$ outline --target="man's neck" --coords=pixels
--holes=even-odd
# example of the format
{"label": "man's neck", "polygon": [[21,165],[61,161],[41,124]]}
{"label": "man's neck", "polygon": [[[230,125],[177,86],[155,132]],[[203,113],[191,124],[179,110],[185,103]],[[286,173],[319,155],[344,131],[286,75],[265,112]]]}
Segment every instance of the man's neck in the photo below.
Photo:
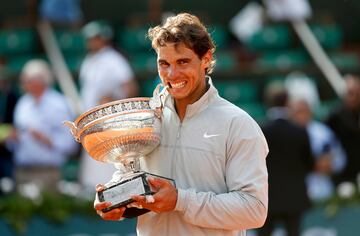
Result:
{"label": "man's neck", "polygon": [[184,103],[178,102],[175,101],[175,106],[174,106],[180,120],[180,122],[182,122],[184,118],[186,113],[186,109],[188,104]]}
{"label": "man's neck", "polygon": [[187,106],[192,104],[199,100],[208,90],[210,88],[210,84],[208,80],[208,78],[206,78],[206,85],[203,92],[202,93],[200,97],[199,97],[194,101],[190,103],[185,100],[174,100],[174,106],[180,120],[182,122],[185,117],[187,108]]}

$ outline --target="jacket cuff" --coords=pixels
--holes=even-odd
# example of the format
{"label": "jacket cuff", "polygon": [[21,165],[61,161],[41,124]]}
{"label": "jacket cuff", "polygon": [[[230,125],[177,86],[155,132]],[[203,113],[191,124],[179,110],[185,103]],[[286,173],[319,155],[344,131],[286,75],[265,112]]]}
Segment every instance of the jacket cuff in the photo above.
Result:
{"label": "jacket cuff", "polygon": [[184,212],[185,212],[187,204],[186,205],[187,199],[187,194],[186,190],[180,189],[178,189],[177,202],[175,207],[175,211]]}

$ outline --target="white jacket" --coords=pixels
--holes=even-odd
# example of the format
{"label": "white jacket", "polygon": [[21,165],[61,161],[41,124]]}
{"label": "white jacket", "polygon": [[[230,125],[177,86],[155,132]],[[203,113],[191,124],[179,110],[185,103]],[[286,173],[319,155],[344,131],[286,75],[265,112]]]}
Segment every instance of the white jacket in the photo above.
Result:
{"label": "white jacket", "polygon": [[261,130],[255,121],[244,111],[219,96],[217,91],[210,81],[211,87],[198,101],[188,107],[182,124],[175,111],[172,99],[168,99],[163,112],[161,146],[143,160],[142,168],[148,172],[175,179],[178,190],[177,204],[174,211],[165,213],[157,213],[151,212],[138,217],[137,232],[140,236],[179,235],[202,235],[206,236],[245,235],[245,230],[262,226],[266,218],[267,213],[268,195],[267,172],[265,159],[268,152],[267,144]]}

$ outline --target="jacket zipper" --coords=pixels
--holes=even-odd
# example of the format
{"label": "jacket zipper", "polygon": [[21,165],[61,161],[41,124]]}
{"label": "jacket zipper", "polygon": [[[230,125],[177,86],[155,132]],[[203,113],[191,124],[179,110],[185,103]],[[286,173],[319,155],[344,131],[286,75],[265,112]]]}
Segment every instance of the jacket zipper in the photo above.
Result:
{"label": "jacket zipper", "polygon": [[[179,140],[181,133],[182,123],[180,123],[179,127],[178,127],[176,139]],[[176,143],[177,145],[177,140]]]}
{"label": "jacket zipper", "polygon": [[172,158],[173,156],[172,161],[171,170],[172,178],[174,178],[176,174],[175,172],[175,168],[177,160],[176,152],[177,150],[178,144],[181,134],[182,123],[180,123],[177,130],[176,139],[175,141],[173,153]]}

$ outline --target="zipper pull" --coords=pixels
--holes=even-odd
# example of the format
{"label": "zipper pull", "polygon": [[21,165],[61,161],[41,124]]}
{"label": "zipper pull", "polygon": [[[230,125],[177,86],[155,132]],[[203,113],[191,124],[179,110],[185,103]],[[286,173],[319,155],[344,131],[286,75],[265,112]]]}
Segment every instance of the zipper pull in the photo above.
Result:
{"label": "zipper pull", "polygon": [[181,125],[180,123],[180,125],[177,132],[177,139],[181,138],[180,137]]}

